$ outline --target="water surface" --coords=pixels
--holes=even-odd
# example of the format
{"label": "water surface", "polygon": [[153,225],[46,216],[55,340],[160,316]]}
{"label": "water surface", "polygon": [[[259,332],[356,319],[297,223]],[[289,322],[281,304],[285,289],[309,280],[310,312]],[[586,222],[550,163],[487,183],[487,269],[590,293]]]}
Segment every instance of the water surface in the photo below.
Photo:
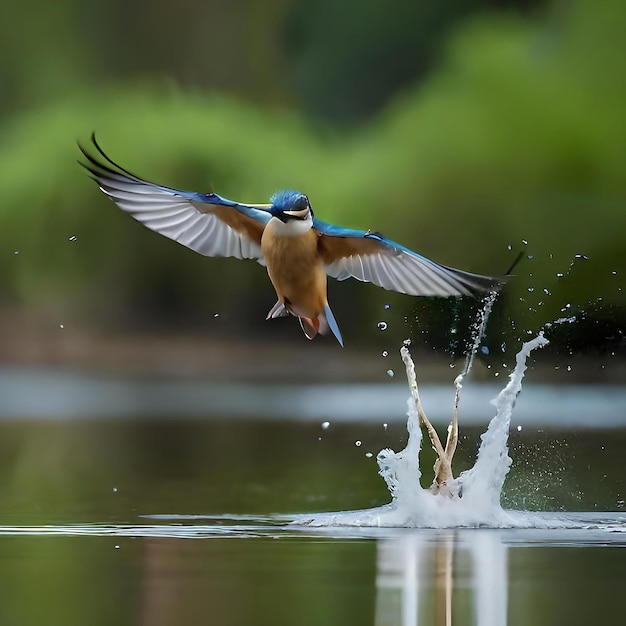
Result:
{"label": "water surface", "polygon": [[[537,510],[572,522],[573,528],[443,530],[439,529],[311,528],[298,525],[299,515],[386,505],[391,500],[376,467],[375,455],[383,446],[399,449],[407,442],[402,405],[395,417],[389,412],[362,422],[334,420],[326,430],[318,420],[197,419],[176,418],[16,419],[0,423],[0,624],[124,625],[163,624],[377,624],[438,624],[448,596],[454,624],[562,624],[621,623],[623,590],[626,586],[624,487],[622,476],[626,429],[512,428],[510,444],[513,466],[502,497],[507,508]],[[459,469],[472,465],[483,428],[464,428],[456,459]]]}

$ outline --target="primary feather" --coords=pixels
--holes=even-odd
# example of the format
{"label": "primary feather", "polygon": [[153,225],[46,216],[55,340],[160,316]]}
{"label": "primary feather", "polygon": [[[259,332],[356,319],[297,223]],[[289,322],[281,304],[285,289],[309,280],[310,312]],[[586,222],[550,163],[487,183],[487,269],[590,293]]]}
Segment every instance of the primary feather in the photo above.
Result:
{"label": "primary feather", "polygon": [[314,219],[314,226],[321,235],[320,246],[326,265],[327,274],[341,281],[351,277],[364,282],[370,282],[385,289],[416,296],[436,296],[441,297],[467,295],[474,295],[496,289],[504,282],[506,278],[478,275],[438,264],[377,233],[338,227]]}
{"label": "primary feather", "polygon": [[119,207],[149,228],[205,256],[234,257],[240,259],[255,259],[263,263],[260,241],[264,227],[271,217],[267,210],[234,202],[213,193],[201,193],[179,190],[155,184],[138,177],[116,164],[105,154],[92,135],[92,142],[104,161],[97,159],[79,144],[80,149],[87,160],[86,164],[81,163],[92,175],[102,191],[114,201]]}

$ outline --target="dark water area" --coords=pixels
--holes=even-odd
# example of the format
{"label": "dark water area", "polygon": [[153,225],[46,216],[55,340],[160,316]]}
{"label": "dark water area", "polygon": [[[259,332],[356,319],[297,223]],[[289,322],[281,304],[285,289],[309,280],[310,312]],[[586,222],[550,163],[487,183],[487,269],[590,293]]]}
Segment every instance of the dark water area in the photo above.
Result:
{"label": "dark water area", "polygon": [[[0,514],[26,524],[104,521],[135,522],[138,515],[169,513],[213,515],[230,514],[252,515],[283,514],[367,508],[384,504],[391,499],[384,483],[377,473],[376,454],[382,448],[402,449],[407,441],[404,423],[332,423],[326,430],[320,422],[174,419],[143,419],[60,420],[20,420],[0,422]],[[626,511],[622,453],[626,446],[626,429],[589,429],[523,428],[520,432],[513,426],[509,443],[513,465],[503,489],[503,505],[508,508],[541,511]],[[473,465],[482,428],[463,428],[455,460],[456,473]],[[423,487],[431,484],[434,453],[425,448]]]}
{"label": "dark water area", "polygon": [[[501,495],[504,508],[538,512],[537,527],[444,529],[304,527],[298,515],[376,507],[389,503],[391,497],[377,472],[376,453],[386,446],[398,451],[406,445],[406,389],[397,388],[398,403],[383,396],[384,409],[377,414],[374,401],[365,412],[361,388],[332,389],[333,405],[343,407],[334,418],[297,411],[280,416],[266,415],[253,387],[232,400],[239,406],[257,406],[248,418],[240,410],[227,414],[167,413],[167,405],[155,416],[119,411],[112,417],[97,416],[97,393],[89,412],[58,417],[60,403],[51,396],[38,417],[9,415],[18,392],[4,403],[0,429],[0,624],[118,625],[221,624],[391,625],[446,624],[446,614],[457,625],[622,623],[625,578],[626,518],[623,452],[626,448],[626,406],[618,388],[576,388],[532,391],[513,416],[509,444],[513,465]],[[461,435],[455,461],[455,474],[472,465],[487,421],[493,416],[494,408],[472,409],[483,397],[463,397],[461,408]],[[431,483],[433,453],[428,448],[422,452],[423,487]],[[538,405],[551,414],[545,425],[532,418]],[[437,389],[423,389],[428,406],[437,407]],[[568,527],[555,527],[545,520],[568,521]],[[28,387],[22,388],[23,406],[28,406]],[[111,406],[128,405],[118,394]],[[590,408],[602,396],[597,415]],[[463,402],[470,418],[464,426]]]}

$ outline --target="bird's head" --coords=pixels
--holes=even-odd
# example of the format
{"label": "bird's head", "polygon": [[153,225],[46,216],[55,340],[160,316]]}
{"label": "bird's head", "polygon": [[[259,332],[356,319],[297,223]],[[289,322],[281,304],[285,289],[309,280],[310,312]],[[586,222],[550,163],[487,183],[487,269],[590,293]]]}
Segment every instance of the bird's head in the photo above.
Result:
{"label": "bird's head", "polygon": [[309,201],[308,197],[300,192],[292,190],[282,190],[277,192],[270,198],[271,206],[270,212],[275,217],[286,223],[292,220],[298,220],[302,221],[310,219],[313,213]]}

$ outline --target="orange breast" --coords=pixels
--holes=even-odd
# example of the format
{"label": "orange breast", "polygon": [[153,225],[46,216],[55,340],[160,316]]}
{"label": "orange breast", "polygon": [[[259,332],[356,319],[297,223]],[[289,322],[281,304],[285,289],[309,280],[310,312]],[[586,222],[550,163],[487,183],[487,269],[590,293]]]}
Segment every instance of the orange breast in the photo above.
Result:
{"label": "orange breast", "polygon": [[326,275],[323,263],[318,253],[318,236],[313,229],[300,236],[280,236],[271,222],[266,226],[261,242],[261,246],[270,279],[280,300],[285,303],[290,311],[297,315],[316,319],[327,303],[326,284]]}

